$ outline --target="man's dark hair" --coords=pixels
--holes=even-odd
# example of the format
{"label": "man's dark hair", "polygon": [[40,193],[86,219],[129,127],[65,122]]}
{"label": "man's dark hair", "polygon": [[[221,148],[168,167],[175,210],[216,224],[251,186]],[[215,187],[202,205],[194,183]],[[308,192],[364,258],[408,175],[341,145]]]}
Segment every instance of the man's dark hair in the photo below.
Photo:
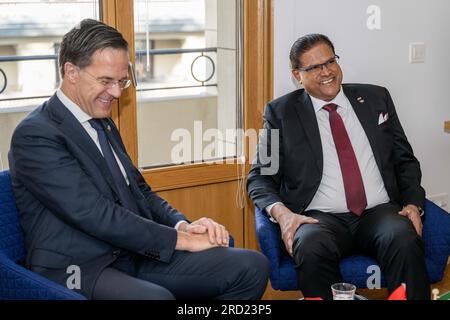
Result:
{"label": "man's dark hair", "polygon": [[59,65],[62,78],[64,75],[64,64],[69,61],[81,69],[91,64],[91,59],[93,55],[97,50],[101,50],[106,48],[123,49],[128,51],[128,43],[116,29],[96,20],[90,19],[85,19],[63,36],[59,53]]}
{"label": "man's dark hair", "polygon": [[335,53],[334,45],[326,35],[320,34],[314,33],[316,34],[308,34],[296,40],[292,46],[290,52],[289,56],[292,70],[300,68],[302,66],[300,58],[302,54],[309,50],[313,47],[320,43],[323,43],[327,45],[332,49],[333,53]]}

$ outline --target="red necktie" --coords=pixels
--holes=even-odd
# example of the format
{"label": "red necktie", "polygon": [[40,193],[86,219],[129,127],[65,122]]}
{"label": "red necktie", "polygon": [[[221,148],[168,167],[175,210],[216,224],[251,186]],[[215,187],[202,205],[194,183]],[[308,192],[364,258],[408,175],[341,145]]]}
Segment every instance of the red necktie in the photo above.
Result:
{"label": "red necktie", "polygon": [[357,215],[361,215],[367,205],[367,201],[361,174],[355,154],[346,130],[343,120],[336,110],[337,105],[332,103],[324,106],[324,109],[329,112],[329,118],[331,130],[337,153],[342,173],[346,199],[348,209]]}

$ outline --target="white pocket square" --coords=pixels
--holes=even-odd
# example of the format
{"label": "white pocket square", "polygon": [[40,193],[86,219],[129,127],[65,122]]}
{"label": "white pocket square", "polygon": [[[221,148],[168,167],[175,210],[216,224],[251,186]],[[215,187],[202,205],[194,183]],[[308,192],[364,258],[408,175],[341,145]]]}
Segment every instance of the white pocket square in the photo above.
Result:
{"label": "white pocket square", "polygon": [[379,125],[385,122],[389,119],[389,116],[387,112],[382,112],[379,114],[378,125]]}

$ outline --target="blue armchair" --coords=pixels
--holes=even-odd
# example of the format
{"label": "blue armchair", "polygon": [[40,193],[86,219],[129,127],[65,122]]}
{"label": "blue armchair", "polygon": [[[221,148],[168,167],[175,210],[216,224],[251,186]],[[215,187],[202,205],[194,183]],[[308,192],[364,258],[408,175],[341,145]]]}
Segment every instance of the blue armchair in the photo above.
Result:
{"label": "blue armchair", "polygon": [[[286,291],[289,290],[299,290],[297,282],[294,260],[280,247],[282,246],[279,226],[268,219],[267,215],[263,213],[257,208],[255,208],[256,233],[260,246],[262,252],[268,257],[271,266],[270,281],[273,289]],[[425,214],[423,228],[423,237],[425,248],[425,256],[427,268],[431,282],[435,283],[442,280],[445,269],[450,252],[450,214],[430,201],[426,199]],[[376,261],[369,257],[361,255],[353,255],[342,260],[340,265],[341,273],[345,282],[353,283],[359,288],[367,288],[366,282],[370,274],[367,273],[367,268],[372,265],[377,265]],[[385,286],[384,278],[382,276],[381,285]]]}
{"label": "blue armchair", "polygon": [[23,300],[27,299],[40,300],[83,300],[85,297],[45,278],[21,266],[18,262],[23,260],[25,256],[25,251],[23,239],[23,233],[19,223],[17,210],[12,192],[10,177],[8,171],[0,172],[0,300],[5,299],[18,299]]}
{"label": "blue armchair", "polygon": [[[8,171],[0,172],[0,300],[13,299],[17,299],[24,300],[28,299],[37,300],[85,300],[85,297],[56,283],[49,280],[21,266],[19,262],[24,260],[25,254],[23,234],[19,221],[17,209],[15,203],[12,192],[10,176]],[[230,234],[230,247],[234,247],[234,239]]]}

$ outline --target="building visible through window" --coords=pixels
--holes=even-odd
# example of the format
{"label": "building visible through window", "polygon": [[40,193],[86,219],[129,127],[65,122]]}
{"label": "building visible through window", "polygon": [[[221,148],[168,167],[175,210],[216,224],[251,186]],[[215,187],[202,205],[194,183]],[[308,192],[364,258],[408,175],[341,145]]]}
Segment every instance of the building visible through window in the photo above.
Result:
{"label": "building visible through window", "polygon": [[[242,125],[242,105],[240,92],[242,92],[241,23],[241,12],[242,0],[134,0],[134,10],[135,50],[135,73],[137,77],[137,103],[138,165],[142,168],[205,161],[238,156],[242,153],[239,138],[232,135],[226,136],[227,130],[236,132]],[[30,0],[26,1],[0,1],[0,149],[6,169],[8,165],[5,156],[8,151],[11,134],[15,127],[26,114],[54,93],[60,82],[57,58],[60,42],[63,35],[85,17],[99,19],[99,0]],[[173,151],[180,142],[176,134],[181,130],[190,133],[190,149],[175,160]],[[219,135],[211,135],[211,130],[216,130]]]}
{"label": "building visible through window", "polygon": [[[226,130],[236,130],[241,127],[242,105],[238,94],[242,79],[238,77],[240,71],[239,33],[241,0],[134,0],[134,15],[136,59],[135,67],[138,80],[137,94],[138,146],[138,161],[141,168],[182,163],[200,162],[227,157],[234,157],[240,155],[236,137],[226,138]],[[182,142],[179,133],[190,133],[190,149],[180,153],[174,150]],[[218,130],[218,135],[210,137],[211,130]],[[212,144],[216,144],[215,148],[207,148]]]}
{"label": "building visible through window", "polygon": [[4,167],[8,167],[6,156],[8,152],[11,135],[15,127],[26,114],[54,93],[60,82],[57,60],[57,54],[62,36],[84,18],[99,19],[99,5],[98,0],[77,0],[71,1],[31,0],[29,1],[0,1],[0,151]]}

